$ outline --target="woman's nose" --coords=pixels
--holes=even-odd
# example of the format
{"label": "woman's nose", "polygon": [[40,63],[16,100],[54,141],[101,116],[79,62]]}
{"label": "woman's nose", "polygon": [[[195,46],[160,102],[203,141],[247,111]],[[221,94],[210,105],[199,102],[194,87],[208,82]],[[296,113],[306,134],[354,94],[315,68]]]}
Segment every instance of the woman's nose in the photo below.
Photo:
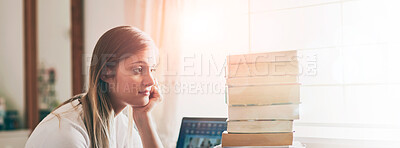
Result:
{"label": "woman's nose", "polygon": [[151,72],[147,72],[144,77],[143,82],[143,83],[146,87],[153,86],[155,84],[155,80],[153,74]]}

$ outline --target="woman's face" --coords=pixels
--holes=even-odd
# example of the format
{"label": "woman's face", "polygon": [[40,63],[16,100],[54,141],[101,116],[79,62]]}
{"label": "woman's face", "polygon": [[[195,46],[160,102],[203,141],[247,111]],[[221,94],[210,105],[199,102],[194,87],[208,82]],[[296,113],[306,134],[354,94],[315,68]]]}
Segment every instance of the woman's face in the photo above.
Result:
{"label": "woman's face", "polygon": [[154,53],[156,49],[152,48],[147,48],[125,59],[120,61],[116,67],[115,77],[111,78],[111,82],[109,82],[110,94],[113,100],[111,101],[115,104],[121,106],[131,105],[132,106],[143,106],[147,105],[149,101],[149,97],[151,93],[150,90],[156,83],[154,76],[155,68],[156,64],[155,53]]}

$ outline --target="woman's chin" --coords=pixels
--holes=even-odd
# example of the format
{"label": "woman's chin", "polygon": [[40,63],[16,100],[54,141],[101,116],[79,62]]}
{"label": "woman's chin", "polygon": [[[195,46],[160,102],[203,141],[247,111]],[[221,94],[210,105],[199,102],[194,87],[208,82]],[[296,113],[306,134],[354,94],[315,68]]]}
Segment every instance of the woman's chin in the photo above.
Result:
{"label": "woman's chin", "polygon": [[149,98],[147,97],[148,98],[144,98],[139,101],[139,100],[131,104],[133,107],[142,107],[146,106],[149,102]]}

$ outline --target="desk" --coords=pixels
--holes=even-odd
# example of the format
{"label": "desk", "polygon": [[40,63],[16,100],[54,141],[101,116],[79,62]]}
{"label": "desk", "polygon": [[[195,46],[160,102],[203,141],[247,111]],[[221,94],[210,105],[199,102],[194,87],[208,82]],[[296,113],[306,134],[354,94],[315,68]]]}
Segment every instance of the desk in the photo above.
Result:
{"label": "desk", "polygon": [[22,148],[24,147],[27,140],[29,136],[30,132],[30,130],[13,130],[11,131],[0,131],[0,148]]}
{"label": "desk", "polygon": [[[303,143],[302,145],[299,141],[295,141],[294,140],[293,145],[289,146],[248,146],[232,147],[223,147],[226,148],[306,148],[306,147]],[[222,148],[222,146],[220,145],[216,146],[213,148]]]}

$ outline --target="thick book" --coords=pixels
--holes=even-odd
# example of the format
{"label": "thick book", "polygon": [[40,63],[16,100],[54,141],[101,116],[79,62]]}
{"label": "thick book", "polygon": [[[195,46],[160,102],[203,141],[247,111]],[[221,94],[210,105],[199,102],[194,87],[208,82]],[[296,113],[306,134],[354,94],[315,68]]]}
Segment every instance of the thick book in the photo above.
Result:
{"label": "thick book", "polygon": [[273,85],[262,85],[240,86],[236,87],[232,86],[228,86],[228,105],[240,105],[242,104],[261,105],[279,104],[286,103],[300,103],[300,88],[299,84],[295,84]]}
{"label": "thick book", "polygon": [[293,51],[285,51],[275,52],[261,53],[247,54],[235,55],[231,55],[227,57],[227,63],[228,65],[235,64],[250,63],[269,62],[278,62],[293,61],[297,61],[297,51],[295,50],[291,50]]}
{"label": "thick book", "polygon": [[228,119],[229,121],[238,120],[272,120],[276,119],[277,120],[290,120],[299,119],[299,104],[284,104],[282,105],[262,105],[240,106],[228,106]]}
{"label": "thick book", "polygon": [[296,61],[291,61],[287,62],[262,62],[252,63],[232,64],[228,65],[227,73],[229,78],[236,77],[244,77],[265,76],[277,76],[294,75],[298,75],[299,73],[298,62]]}
{"label": "thick book", "polygon": [[263,76],[245,77],[239,77],[227,78],[226,80],[226,84],[229,86],[239,86],[258,85],[279,84],[283,84],[298,83],[298,76],[296,75],[292,75],[276,76],[270,75],[268,76]]}
{"label": "thick book", "polygon": [[293,132],[281,133],[273,133],[253,134],[232,134],[225,131],[224,131],[222,135],[222,147],[231,146],[287,146],[292,145],[293,139]]}
{"label": "thick book", "polygon": [[247,120],[245,121],[227,121],[227,131],[230,133],[268,133],[287,132],[292,132],[293,130],[293,120]]}

